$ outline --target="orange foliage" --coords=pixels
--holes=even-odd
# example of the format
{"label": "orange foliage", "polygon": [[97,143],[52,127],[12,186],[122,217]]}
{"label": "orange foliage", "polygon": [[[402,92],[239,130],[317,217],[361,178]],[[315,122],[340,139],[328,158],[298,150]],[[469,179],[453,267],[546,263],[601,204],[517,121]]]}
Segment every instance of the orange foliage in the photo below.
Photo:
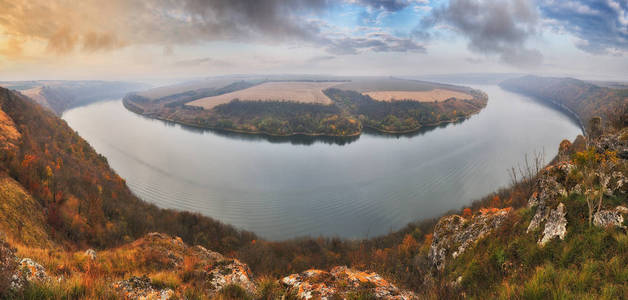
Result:
{"label": "orange foliage", "polygon": [[21,166],[24,168],[28,168],[37,158],[35,155],[27,154],[24,157],[23,162],[22,160]]}
{"label": "orange foliage", "polygon": [[492,198],[491,203],[491,207],[497,208],[501,206],[500,196],[496,195]]}
{"label": "orange foliage", "polygon": [[465,208],[463,211],[463,215],[461,215],[465,218],[471,218],[472,216],[472,212],[470,208]]}
{"label": "orange foliage", "polygon": [[426,234],[424,238],[424,246],[428,246],[428,247],[432,244],[433,238],[433,234],[431,233],[427,234]]}
{"label": "orange foliage", "polygon": [[401,251],[407,254],[411,254],[413,250],[418,248],[418,243],[414,238],[414,237],[409,234],[406,234],[403,241],[401,245],[399,246]]}

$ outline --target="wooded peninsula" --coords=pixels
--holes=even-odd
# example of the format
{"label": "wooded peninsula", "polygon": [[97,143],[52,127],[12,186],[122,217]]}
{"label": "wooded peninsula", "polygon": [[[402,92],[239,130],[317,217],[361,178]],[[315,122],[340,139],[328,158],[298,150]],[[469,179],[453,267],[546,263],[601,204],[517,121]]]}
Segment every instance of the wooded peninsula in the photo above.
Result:
{"label": "wooded peninsula", "polygon": [[278,136],[303,135],[316,136],[357,136],[366,128],[388,133],[407,133],[416,131],[422,128],[462,120],[478,112],[486,106],[488,98],[484,92],[469,88],[421,81],[382,77],[328,79],[280,78],[251,78],[235,80],[214,80],[189,85],[160,88],[140,93],[130,93],[122,100],[127,109],[146,116],[189,126],[245,133]]}

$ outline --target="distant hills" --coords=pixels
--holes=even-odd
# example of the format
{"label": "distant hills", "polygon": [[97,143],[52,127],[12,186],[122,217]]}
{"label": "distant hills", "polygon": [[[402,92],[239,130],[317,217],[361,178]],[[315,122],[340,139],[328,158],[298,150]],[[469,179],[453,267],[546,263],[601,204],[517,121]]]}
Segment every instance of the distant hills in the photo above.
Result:
{"label": "distant hills", "polygon": [[594,117],[600,117],[607,122],[617,122],[614,117],[621,116],[628,108],[628,89],[613,89],[606,87],[601,87],[592,83],[570,78],[539,77],[535,76],[526,76],[507,80],[500,83],[501,87],[511,91],[530,96],[542,100],[549,101],[564,108],[572,113],[580,119],[583,127],[589,132],[591,128],[589,122]]}
{"label": "distant hills", "polygon": [[58,115],[68,109],[98,101],[115,98],[119,98],[130,92],[148,89],[148,85],[139,83],[115,81],[17,81],[13,82],[0,82],[0,86],[10,89],[16,90],[34,100],[42,106],[50,109]]}

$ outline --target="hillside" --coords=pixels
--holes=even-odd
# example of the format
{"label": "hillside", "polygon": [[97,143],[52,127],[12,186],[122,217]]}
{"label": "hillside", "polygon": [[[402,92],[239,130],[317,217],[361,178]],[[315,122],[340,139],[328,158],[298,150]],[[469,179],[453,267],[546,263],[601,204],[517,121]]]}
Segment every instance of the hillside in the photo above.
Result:
{"label": "hillside", "polygon": [[601,117],[608,122],[618,122],[611,117],[621,115],[628,107],[628,90],[624,89],[612,89],[607,87],[603,87],[587,82],[571,78],[560,78],[529,76],[525,76],[519,78],[509,79],[500,83],[501,87],[506,89],[556,104],[571,112],[581,120],[581,125],[590,133],[591,128],[589,122],[594,116]]}
{"label": "hillside", "polygon": [[[628,132],[625,113],[610,116],[623,122],[611,122],[598,137],[588,137],[588,150],[584,137],[561,143],[559,155],[547,168],[531,162],[529,170],[513,170],[516,183],[443,218],[410,224],[402,230],[368,240],[345,240],[337,238],[307,238],[278,242],[270,242],[196,214],[161,209],[143,202],[131,194],[123,180],[110,169],[107,162],[58,117],[17,93],[0,88],[0,109],[4,114],[1,130],[0,164],[4,175],[0,184],[2,198],[0,229],[7,236],[0,248],[0,294],[6,297],[31,298],[113,298],[125,296],[134,299],[141,296],[234,299],[250,298],[269,299],[305,299],[309,296],[338,294],[348,299],[481,298],[528,299],[551,298],[590,298],[617,299],[628,297],[628,274],[625,267],[628,262],[626,160],[617,155],[628,150]],[[11,278],[17,268],[24,272],[15,281]]]}
{"label": "hillside", "polygon": [[279,136],[297,135],[326,136],[355,136],[360,134],[365,126],[386,133],[403,133],[417,131],[421,128],[464,119],[486,107],[487,97],[484,93],[468,88],[450,85],[388,77],[294,77],[238,77],[229,82],[224,78],[208,81],[201,87],[200,83],[162,88],[127,95],[124,99],[125,107],[137,113],[151,117],[197,127],[245,133]]}
{"label": "hillside", "polygon": [[42,106],[50,109],[58,115],[68,109],[98,101],[121,97],[130,92],[146,89],[148,86],[144,84],[128,82],[95,81],[17,81],[15,82],[0,82],[0,86],[16,90],[35,101]]}

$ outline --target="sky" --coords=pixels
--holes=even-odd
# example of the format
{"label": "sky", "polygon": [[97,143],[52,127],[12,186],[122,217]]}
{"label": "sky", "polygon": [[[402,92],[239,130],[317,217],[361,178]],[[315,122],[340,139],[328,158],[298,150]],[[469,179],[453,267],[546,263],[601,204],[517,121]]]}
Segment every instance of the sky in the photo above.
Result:
{"label": "sky", "polygon": [[135,80],[165,78],[186,78],[234,74],[304,74],[405,76],[456,73],[527,73],[605,80],[628,80],[628,0],[284,0],[16,0],[0,0],[0,80],[75,79]]}

